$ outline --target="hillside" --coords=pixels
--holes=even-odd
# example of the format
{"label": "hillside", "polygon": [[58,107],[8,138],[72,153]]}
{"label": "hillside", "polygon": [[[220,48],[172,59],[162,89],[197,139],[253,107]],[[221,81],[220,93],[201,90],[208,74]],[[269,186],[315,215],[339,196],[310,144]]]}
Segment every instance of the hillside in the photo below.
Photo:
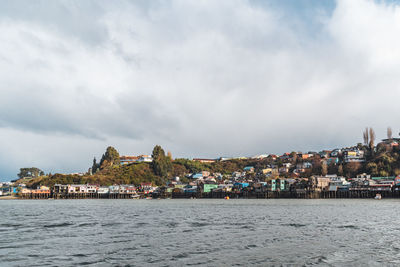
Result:
{"label": "hillside", "polygon": [[[53,186],[56,184],[97,184],[101,185],[124,184],[139,184],[145,182],[151,182],[156,185],[162,185],[163,183],[162,179],[154,174],[148,163],[139,163],[141,164],[136,164],[121,166],[110,166],[99,171],[92,175],[74,175],[56,174],[48,176],[41,176],[30,180],[26,182],[27,187],[36,188],[38,185]],[[22,180],[18,180],[17,182],[22,182]]]}

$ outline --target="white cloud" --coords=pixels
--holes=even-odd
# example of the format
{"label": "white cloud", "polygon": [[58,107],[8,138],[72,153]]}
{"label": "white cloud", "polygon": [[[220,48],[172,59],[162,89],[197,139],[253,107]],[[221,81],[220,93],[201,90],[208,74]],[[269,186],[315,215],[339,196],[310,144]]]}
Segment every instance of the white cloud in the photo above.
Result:
{"label": "white cloud", "polygon": [[[359,0],[355,1],[339,1],[331,16],[318,12],[314,22],[323,26],[312,36],[292,25],[299,20],[288,21],[282,10],[245,1],[179,1],[146,3],[141,5],[130,2],[97,2],[96,7],[76,8],[76,3],[60,2],[67,13],[73,15],[75,21],[59,22],[54,16],[30,17],[26,15],[0,15],[0,121],[2,140],[11,140],[0,155],[3,160],[2,172],[9,176],[19,166],[37,165],[47,170],[74,171],[88,167],[94,154],[99,156],[108,144],[114,145],[123,153],[150,153],[154,144],[161,144],[178,156],[249,155],[266,152],[282,152],[288,150],[309,150],[356,143],[361,140],[361,131],[366,126],[374,126],[379,134],[383,135],[386,125],[395,128],[399,78],[399,38],[397,34],[400,23],[399,6],[380,2]],[[56,160],[49,156],[55,147],[59,147]],[[47,12],[61,14],[57,7],[51,6]]]}

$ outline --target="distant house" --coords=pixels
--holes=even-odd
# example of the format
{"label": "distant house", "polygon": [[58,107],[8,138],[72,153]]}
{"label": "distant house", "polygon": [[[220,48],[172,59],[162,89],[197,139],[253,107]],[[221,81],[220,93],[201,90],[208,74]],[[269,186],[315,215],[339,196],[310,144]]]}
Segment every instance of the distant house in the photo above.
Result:
{"label": "distant house", "polygon": [[[31,190],[32,194],[38,195],[45,194],[50,194],[50,188],[46,186],[42,186],[36,189]],[[21,190],[22,192],[25,188]]]}
{"label": "distant house", "polygon": [[303,159],[308,159],[309,158],[309,154],[300,154],[300,157]]}
{"label": "distant house", "polygon": [[134,163],[138,162],[139,158],[140,157],[134,156],[121,156],[120,159],[120,163],[121,165],[125,165]]}
{"label": "distant house", "polygon": [[334,149],[330,154],[331,157],[338,157],[341,152],[341,150],[339,149]]}
{"label": "distant house", "polygon": [[86,192],[89,193],[96,193],[98,188],[98,186],[96,185],[89,185],[89,183],[86,187]]}
{"label": "distant house", "polygon": [[69,192],[69,187],[68,185],[56,184],[54,186],[54,193],[65,194]]}
{"label": "distant house", "polygon": [[234,186],[240,188],[244,188],[249,186],[249,183],[241,182],[238,182],[234,183]]}
{"label": "distant house", "polygon": [[154,191],[154,186],[153,188],[152,183],[141,183],[139,188],[140,188],[141,191],[146,194],[150,193]]}
{"label": "distant house", "polygon": [[269,168],[262,169],[262,173],[265,174],[272,173],[273,169],[269,167]]}
{"label": "distant house", "polygon": [[[327,191],[329,190],[329,186],[331,179],[328,177],[313,177],[315,184],[314,182],[317,191]],[[312,179],[311,177],[310,179]]]}
{"label": "distant house", "polygon": [[218,188],[218,185],[216,184],[204,184],[203,187],[203,192],[207,193],[212,191],[213,190]]}
{"label": "distant house", "polygon": [[68,193],[86,193],[87,190],[86,185],[70,185],[68,188]]}
{"label": "distant house", "polygon": [[326,158],[325,160],[328,165],[333,164],[338,164],[339,162],[339,158],[337,157],[329,157],[331,158]]}
{"label": "distant house", "polygon": [[250,158],[254,159],[259,159],[260,160],[268,157],[268,154],[260,154],[262,155],[257,155]]}
{"label": "distant house", "polygon": [[147,155],[140,155],[138,161],[139,162],[152,162],[153,160],[151,156]]}
{"label": "distant house", "polygon": [[213,163],[217,161],[216,159],[212,159],[200,158],[193,158],[193,161],[195,161],[203,163]]}
{"label": "distant house", "polygon": [[221,157],[217,159],[220,161],[224,161],[231,160],[234,158],[232,157]]}
{"label": "distant house", "polygon": [[152,162],[152,157],[148,155],[141,155],[139,156],[121,156],[120,159],[120,164],[123,165],[131,164],[135,163],[146,162]]}
{"label": "distant house", "polygon": [[308,169],[312,168],[312,163],[308,162],[301,162],[303,163],[298,163],[296,166],[297,169]]}
{"label": "distant house", "polygon": [[203,174],[201,173],[195,173],[197,174],[193,174],[191,178],[194,179],[199,179],[203,178]]}
{"label": "distant house", "polygon": [[326,158],[330,156],[328,155],[330,155],[332,151],[326,150],[324,150],[318,153],[319,154],[321,158]]}
{"label": "distant house", "polygon": [[244,171],[251,173],[253,173],[255,168],[252,166],[246,166],[245,168],[244,166]]}
{"label": "distant house", "polygon": [[[121,185],[119,188],[119,193],[122,194],[131,194],[136,193],[136,187],[133,185]],[[149,189],[143,186],[144,191],[145,190],[149,190]],[[150,186],[151,188],[151,184],[150,182]]]}
{"label": "distant house", "polygon": [[21,191],[22,194],[28,194],[32,193],[32,190],[27,188],[22,188]]}
{"label": "distant house", "polygon": [[200,173],[204,176],[202,177],[206,177],[210,176],[210,172],[208,171],[203,171]]}
{"label": "distant house", "polygon": [[365,160],[364,155],[364,151],[362,150],[358,150],[359,149],[355,150],[351,150],[347,151],[344,152],[344,156],[343,158],[345,163],[354,162],[364,162]]}
{"label": "distant house", "polygon": [[279,173],[285,173],[289,172],[289,168],[288,168],[284,166],[283,166],[278,169]]}
{"label": "distant house", "polygon": [[271,158],[272,160],[276,160],[279,156],[272,154],[267,157]]}
{"label": "distant house", "polygon": [[110,188],[108,187],[102,186],[104,187],[100,187],[97,189],[97,193],[100,194],[108,194],[110,192]]}

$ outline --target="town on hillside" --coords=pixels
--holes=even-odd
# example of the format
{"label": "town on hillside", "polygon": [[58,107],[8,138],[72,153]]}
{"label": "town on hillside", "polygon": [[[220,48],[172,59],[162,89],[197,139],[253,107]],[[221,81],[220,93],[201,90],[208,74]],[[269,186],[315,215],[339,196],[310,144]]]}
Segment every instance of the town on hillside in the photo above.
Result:
{"label": "town on hillside", "polygon": [[17,180],[0,184],[0,195],[32,199],[55,198],[211,198],[277,198],[282,197],[305,198],[370,197],[400,197],[400,138],[393,138],[391,127],[387,131],[387,137],[375,145],[375,131],[368,127],[363,133],[363,143],[348,147],[336,148],[329,150],[301,152],[288,152],[281,155],[268,154],[246,157],[195,158],[191,159],[173,158],[170,152],[166,153],[161,146],[155,146],[151,155],[120,155],[115,148],[109,146],[98,163],[95,157],[92,165],[86,173],[54,174],[46,174],[38,168],[21,168]]}

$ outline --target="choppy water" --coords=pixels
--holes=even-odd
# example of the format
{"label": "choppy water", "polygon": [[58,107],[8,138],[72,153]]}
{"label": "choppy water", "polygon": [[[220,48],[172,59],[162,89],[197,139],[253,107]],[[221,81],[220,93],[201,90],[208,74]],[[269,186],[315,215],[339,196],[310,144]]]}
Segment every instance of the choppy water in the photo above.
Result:
{"label": "choppy water", "polygon": [[197,200],[0,200],[0,266],[71,266],[82,265],[105,266],[173,266],[194,265],[217,266],[246,265],[273,266],[302,265],[339,266],[365,266],[400,265],[400,200],[351,200],[347,199],[325,200]]}

